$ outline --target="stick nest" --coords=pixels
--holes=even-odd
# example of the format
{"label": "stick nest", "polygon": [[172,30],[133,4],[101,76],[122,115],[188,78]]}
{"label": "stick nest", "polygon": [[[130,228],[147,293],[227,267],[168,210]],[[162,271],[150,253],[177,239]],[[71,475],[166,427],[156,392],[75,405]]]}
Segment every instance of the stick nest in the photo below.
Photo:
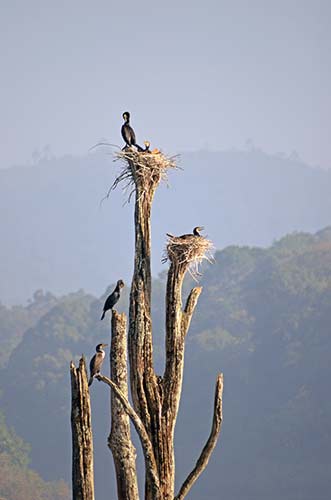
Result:
{"label": "stick nest", "polygon": [[110,189],[106,197],[108,197],[111,191],[117,187],[119,183],[124,183],[123,191],[130,189],[128,200],[129,202],[134,191],[139,191],[140,196],[150,195],[151,189],[155,189],[161,180],[167,181],[167,174],[169,170],[178,168],[177,161],[178,155],[170,157],[158,150],[143,152],[136,151],[132,148],[119,151],[114,154],[114,161],[120,161],[122,164],[122,169]]}
{"label": "stick nest", "polygon": [[162,263],[169,261],[175,264],[184,265],[188,265],[188,269],[192,277],[196,280],[201,274],[199,271],[199,266],[204,259],[211,263],[213,262],[212,252],[213,246],[212,242],[208,239],[202,236],[189,235],[189,234],[184,237],[179,236],[179,237],[168,234],[168,240],[164,256],[162,260]]}

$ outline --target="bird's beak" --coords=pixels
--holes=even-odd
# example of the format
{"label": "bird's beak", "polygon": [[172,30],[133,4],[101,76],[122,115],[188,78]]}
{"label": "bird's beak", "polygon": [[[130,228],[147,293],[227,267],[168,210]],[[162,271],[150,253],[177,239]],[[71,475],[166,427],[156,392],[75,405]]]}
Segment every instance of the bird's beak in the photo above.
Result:
{"label": "bird's beak", "polygon": [[103,344],[103,347],[108,347],[108,344]]}
{"label": "bird's beak", "polygon": [[198,230],[203,231],[205,229],[204,226],[202,226],[198,228],[200,229]]}

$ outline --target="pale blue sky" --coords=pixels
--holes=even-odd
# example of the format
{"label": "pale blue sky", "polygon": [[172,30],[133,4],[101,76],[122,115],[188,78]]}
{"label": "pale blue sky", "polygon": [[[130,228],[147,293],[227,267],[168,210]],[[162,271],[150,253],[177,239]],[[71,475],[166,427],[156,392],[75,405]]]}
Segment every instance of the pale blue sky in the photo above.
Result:
{"label": "pale blue sky", "polygon": [[84,153],[103,136],[120,145],[121,114],[125,110],[131,111],[132,120],[139,142],[147,138],[156,146],[170,152],[208,148],[218,150],[234,147],[243,148],[248,138],[267,152],[296,151],[309,164],[331,167],[330,137],[331,123],[331,2],[327,0],[182,0],[161,2],[145,0],[140,1],[72,0],[0,0],[0,57],[1,61],[0,124],[1,134],[0,167],[29,162],[33,150],[49,144],[56,155]]}

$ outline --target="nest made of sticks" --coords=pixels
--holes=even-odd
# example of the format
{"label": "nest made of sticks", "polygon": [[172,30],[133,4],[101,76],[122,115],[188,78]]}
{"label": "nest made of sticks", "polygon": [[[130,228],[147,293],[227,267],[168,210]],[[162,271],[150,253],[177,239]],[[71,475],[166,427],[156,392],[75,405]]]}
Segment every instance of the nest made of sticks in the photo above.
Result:
{"label": "nest made of sticks", "polygon": [[212,253],[213,245],[210,240],[202,236],[197,236],[188,234],[183,236],[174,236],[167,233],[168,240],[164,256],[162,260],[162,263],[169,261],[176,264],[183,265],[188,264],[188,270],[193,278],[196,280],[201,274],[199,271],[199,266],[204,259],[211,263],[213,262],[213,258]]}
{"label": "nest made of sticks", "polygon": [[122,168],[108,192],[107,197],[109,197],[110,192],[117,187],[120,183],[124,183],[123,189],[126,193],[130,189],[128,201],[130,201],[132,194],[139,188],[140,195],[143,196],[151,192],[151,188],[155,188],[161,180],[167,181],[167,174],[169,170],[178,168],[177,163],[178,155],[170,157],[158,150],[150,151],[138,151],[132,148],[118,151],[114,155],[114,161],[120,161],[122,164]]}

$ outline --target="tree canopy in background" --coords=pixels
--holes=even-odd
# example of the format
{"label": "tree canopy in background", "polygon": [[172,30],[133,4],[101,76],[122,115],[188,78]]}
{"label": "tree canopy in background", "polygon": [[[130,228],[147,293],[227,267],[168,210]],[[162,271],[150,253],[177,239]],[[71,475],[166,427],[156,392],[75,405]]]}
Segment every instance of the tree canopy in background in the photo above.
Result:
{"label": "tree canopy in background", "polygon": [[[221,367],[226,374],[226,404],[222,439],[206,473],[189,497],[194,500],[203,497],[207,500],[214,500],[221,488],[226,498],[278,500],[281,495],[283,500],[325,498],[331,472],[329,456],[331,445],[331,403],[329,397],[331,342],[331,229],[327,228],[315,234],[293,233],[274,243],[269,249],[231,246],[215,253],[215,264],[205,266],[201,283],[203,290],[187,341],[187,355],[191,358],[185,369],[182,408],[178,423],[176,455],[180,481],[191,468],[189,458],[196,455],[209,431],[201,424],[211,417],[200,413],[211,405],[204,390],[205,383],[212,384],[215,371]],[[7,361],[3,359],[1,378],[1,405],[8,421],[23,438],[32,445],[32,465],[48,480],[69,479],[70,457],[68,361],[79,358],[83,352],[89,358],[98,342],[108,342],[110,324],[98,321],[107,290],[100,300],[81,291],[58,298],[45,294],[39,316],[34,305],[34,316],[28,313],[30,305],[19,308],[19,321],[15,324],[16,310],[2,307],[0,312],[6,320],[6,330],[0,330],[0,343],[7,346]],[[96,444],[96,496],[102,500],[108,500],[112,485],[105,483],[103,468],[108,469],[110,459],[104,438],[108,430],[107,413],[108,406],[101,383],[93,386],[93,425]],[[163,363],[164,325],[164,276],[160,275],[153,283],[152,311],[157,370]],[[117,307],[120,311],[127,309],[127,288]],[[197,443],[192,442],[190,431],[193,425],[197,432]]]}

